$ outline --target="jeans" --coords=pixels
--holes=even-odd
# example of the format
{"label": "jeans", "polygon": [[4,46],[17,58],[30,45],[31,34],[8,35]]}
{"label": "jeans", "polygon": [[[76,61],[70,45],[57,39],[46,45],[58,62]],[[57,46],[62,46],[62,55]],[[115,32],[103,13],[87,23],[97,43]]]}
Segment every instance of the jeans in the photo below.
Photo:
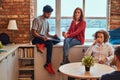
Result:
{"label": "jeans", "polygon": [[58,41],[53,40],[49,40],[45,41],[40,38],[36,37],[32,40],[32,44],[37,44],[37,43],[41,44],[44,43],[46,48],[47,48],[46,62],[47,63],[51,63],[52,51],[53,45],[54,45],[60,42],[60,39],[58,38],[54,38]]}
{"label": "jeans", "polygon": [[[74,38],[67,38],[64,40],[64,45],[63,45],[63,62],[66,62],[66,60],[68,60],[68,52],[70,47],[70,48],[76,45],[81,45],[81,42],[78,40]],[[67,62],[68,62],[68,61]]]}

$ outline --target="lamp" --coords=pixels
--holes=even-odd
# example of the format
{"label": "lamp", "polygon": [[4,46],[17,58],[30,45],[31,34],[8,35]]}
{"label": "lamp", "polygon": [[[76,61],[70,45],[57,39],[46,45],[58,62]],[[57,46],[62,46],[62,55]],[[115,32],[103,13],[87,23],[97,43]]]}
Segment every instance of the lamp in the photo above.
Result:
{"label": "lamp", "polygon": [[16,20],[10,20],[8,26],[8,28],[6,29],[13,30],[18,30],[16,22]]}
{"label": "lamp", "polygon": [[[18,30],[16,20],[10,20],[8,24],[8,25],[7,29],[9,30],[13,30],[12,31],[14,34],[15,32],[13,31]],[[15,43],[14,37],[16,36],[13,34],[12,37],[13,37],[13,41],[11,41]]]}

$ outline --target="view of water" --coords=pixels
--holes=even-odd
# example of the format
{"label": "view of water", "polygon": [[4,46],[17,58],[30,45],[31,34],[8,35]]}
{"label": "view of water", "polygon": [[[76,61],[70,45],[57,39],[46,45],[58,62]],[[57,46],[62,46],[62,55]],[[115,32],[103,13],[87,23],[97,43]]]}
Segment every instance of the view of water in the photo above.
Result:
{"label": "view of water", "polygon": [[[86,19],[86,24],[85,37],[87,39],[93,39],[92,35],[97,31],[102,29],[105,30],[106,30],[107,26],[106,21],[106,19]],[[61,19],[61,23],[60,32],[61,33],[64,31],[67,31],[71,22],[71,19]],[[49,19],[48,22],[49,20],[50,28],[50,34],[55,34],[55,27],[56,29],[55,25],[56,27],[55,20],[56,19]],[[61,38],[63,38],[62,35],[61,36]]]}

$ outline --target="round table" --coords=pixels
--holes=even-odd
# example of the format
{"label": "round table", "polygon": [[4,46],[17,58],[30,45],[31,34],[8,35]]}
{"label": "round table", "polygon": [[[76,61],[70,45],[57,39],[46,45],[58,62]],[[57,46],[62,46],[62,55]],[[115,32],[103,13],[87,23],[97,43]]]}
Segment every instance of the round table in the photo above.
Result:
{"label": "round table", "polygon": [[81,62],[74,62],[76,63],[71,63],[65,64],[59,67],[59,71],[64,74],[70,77],[76,78],[89,79],[97,79],[101,77],[101,75],[115,71],[115,69],[109,66],[108,65],[95,63],[94,66],[93,65],[90,69],[90,71],[86,72],[85,69],[84,65],[81,64]]}

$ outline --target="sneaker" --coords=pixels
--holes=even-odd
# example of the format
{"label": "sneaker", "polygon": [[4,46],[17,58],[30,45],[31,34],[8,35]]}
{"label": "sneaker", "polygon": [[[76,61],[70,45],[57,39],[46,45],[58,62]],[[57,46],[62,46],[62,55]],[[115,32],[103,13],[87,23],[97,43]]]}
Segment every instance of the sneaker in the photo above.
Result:
{"label": "sneaker", "polygon": [[44,67],[50,74],[55,74],[54,70],[52,68],[52,64],[50,62],[49,64],[45,64]]}
{"label": "sneaker", "polygon": [[41,53],[44,53],[44,50],[45,44],[36,44],[36,45],[38,49]]}

